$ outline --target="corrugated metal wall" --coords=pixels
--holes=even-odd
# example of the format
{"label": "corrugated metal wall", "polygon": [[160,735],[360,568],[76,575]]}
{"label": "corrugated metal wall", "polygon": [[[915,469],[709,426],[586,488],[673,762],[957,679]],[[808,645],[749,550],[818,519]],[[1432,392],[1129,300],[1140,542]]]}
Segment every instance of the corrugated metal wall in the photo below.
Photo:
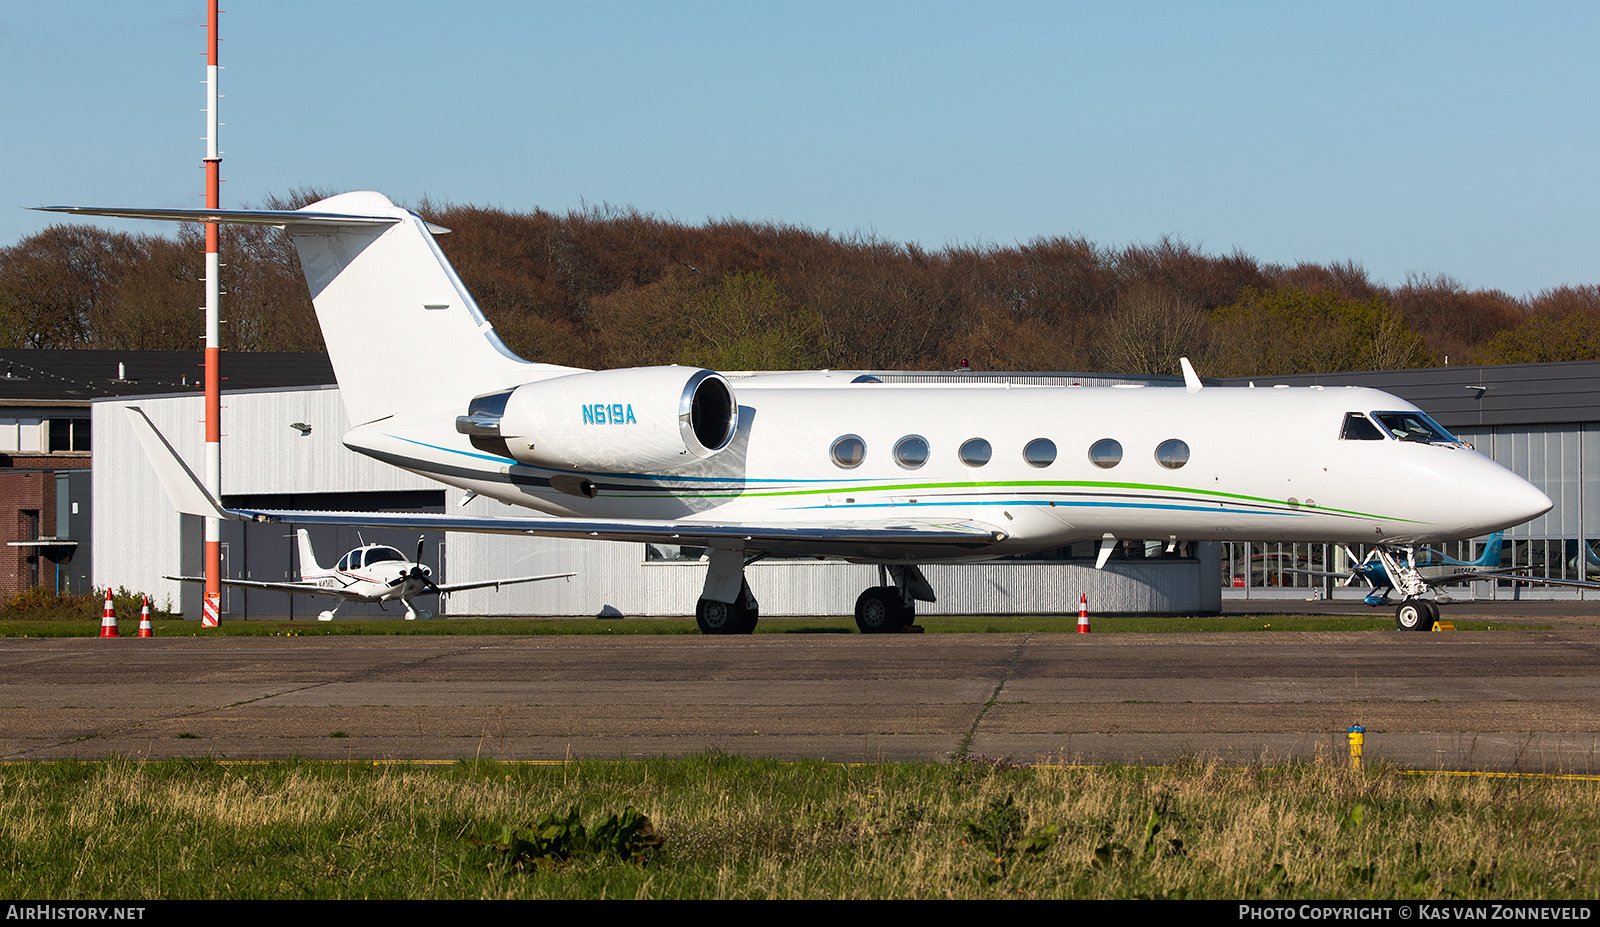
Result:
{"label": "corrugated metal wall", "polygon": [[[491,535],[449,534],[451,581],[488,577],[576,571],[576,578],[454,594],[448,609],[453,614],[692,616],[706,572],[703,563],[646,561],[644,544],[527,539]],[[938,603],[918,603],[918,614],[1005,614],[1076,613],[1080,595],[1087,594],[1095,613],[1193,614],[1218,611],[1221,599],[1216,544],[1205,544],[1196,560],[1114,561],[1102,572],[1085,563],[1009,562],[922,567],[938,597]],[[745,574],[765,616],[851,615],[858,594],[879,582],[877,567],[829,560],[768,560],[749,565]]]}
{"label": "corrugated metal wall", "polygon": [[[202,523],[198,518],[180,517],[172,508],[126,419],[125,406],[139,406],[196,473],[203,472],[203,396],[197,395],[97,400],[91,404],[94,443],[93,488],[94,583],[148,592],[160,603],[169,601],[190,617],[197,617],[201,592],[198,585],[166,581],[164,575],[198,575]],[[340,441],[348,426],[336,388],[224,393],[223,404],[223,486],[226,494],[393,491],[440,488],[433,482],[347,451]],[[230,561],[237,561],[244,530],[276,536],[287,533],[286,526],[226,523],[223,538]],[[244,566],[235,562],[228,575],[238,577]],[[312,426],[308,435],[291,426],[297,423]],[[228,607],[243,599],[229,596]]]}

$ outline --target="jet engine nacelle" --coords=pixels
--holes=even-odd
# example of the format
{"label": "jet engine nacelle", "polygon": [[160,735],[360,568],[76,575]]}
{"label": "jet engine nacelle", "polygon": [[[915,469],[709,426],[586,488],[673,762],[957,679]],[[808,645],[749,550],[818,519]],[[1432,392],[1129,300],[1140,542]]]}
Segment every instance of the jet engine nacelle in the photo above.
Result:
{"label": "jet engine nacelle", "polygon": [[457,417],[457,431],[469,436],[474,447],[531,465],[557,469],[635,473],[658,471],[717,454],[733,440],[737,424],[737,403],[728,380],[711,370],[671,366],[586,372],[542,380],[474,398],[465,416]]}

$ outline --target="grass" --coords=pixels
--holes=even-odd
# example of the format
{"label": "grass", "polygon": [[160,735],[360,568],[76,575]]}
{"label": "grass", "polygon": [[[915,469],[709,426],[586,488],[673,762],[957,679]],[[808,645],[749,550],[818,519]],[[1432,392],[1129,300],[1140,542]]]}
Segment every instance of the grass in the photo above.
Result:
{"label": "grass", "polygon": [[[937,898],[1578,899],[1600,896],[1600,857],[1593,848],[1600,817],[1600,782],[1409,776],[1387,768],[1363,772],[1328,766],[1022,768],[1005,761],[847,766],[709,755],[674,760],[534,766],[475,761],[443,766],[287,763],[231,765],[202,761],[16,764],[0,769],[0,894],[53,899],[265,898]],[[630,806],[648,816],[661,847],[636,862],[612,852],[576,849],[567,857],[507,851],[543,815],[595,823]]]}
{"label": "grass", "polygon": [[[334,621],[224,620],[218,629],[202,629],[196,621],[153,620],[154,636],[260,636],[434,635],[698,635],[693,618],[598,618],[592,619],[464,618],[443,620],[405,621],[397,619],[338,619]],[[1329,616],[1312,615],[1138,616],[1093,618],[1093,633],[1240,632],[1282,633],[1337,631],[1394,631],[1393,616],[1382,613],[1371,615]],[[1042,615],[1034,616],[924,616],[916,620],[926,633],[1076,633],[1076,615]],[[0,611],[0,637],[98,637],[100,619],[22,617]],[[825,617],[817,618],[762,618],[756,634],[857,634],[852,618]],[[1463,631],[1546,630],[1551,626],[1481,620],[1456,620],[1456,629]],[[138,622],[120,621],[119,633],[125,637],[137,635]]]}

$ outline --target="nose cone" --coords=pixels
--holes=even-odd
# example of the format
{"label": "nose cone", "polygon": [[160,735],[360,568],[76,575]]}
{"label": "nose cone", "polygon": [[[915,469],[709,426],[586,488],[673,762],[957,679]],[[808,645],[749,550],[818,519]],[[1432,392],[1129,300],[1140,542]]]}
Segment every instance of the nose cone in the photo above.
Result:
{"label": "nose cone", "polygon": [[1553,506],[1552,500],[1543,492],[1523,478],[1488,459],[1479,457],[1479,465],[1466,467],[1462,489],[1462,516],[1473,534],[1483,534],[1522,524],[1548,512]]}

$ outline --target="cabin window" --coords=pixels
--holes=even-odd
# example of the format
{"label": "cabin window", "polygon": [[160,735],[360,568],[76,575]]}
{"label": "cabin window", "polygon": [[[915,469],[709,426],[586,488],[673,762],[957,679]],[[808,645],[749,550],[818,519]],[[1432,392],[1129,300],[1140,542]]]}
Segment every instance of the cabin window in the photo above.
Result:
{"label": "cabin window", "polygon": [[1155,455],[1157,462],[1163,467],[1169,469],[1178,469],[1182,467],[1188,462],[1190,455],[1190,450],[1186,442],[1175,438],[1164,441],[1156,447]]}
{"label": "cabin window", "polygon": [[988,463],[992,456],[992,446],[987,440],[980,438],[973,438],[962,444],[958,452],[958,456],[962,463],[970,467],[980,467]]}
{"label": "cabin window", "polygon": [[1358,412],[1351,412],[1346,415],[1340,436],[1341,440],[1383,440],[1384,435],[1366,416]]}
{"label": "cabin window", "polygon": [[857,467],[863,462],[865,455],[865,442],[857,435],[845,435],[835,440],[831,448],[830,454],[835,464],[841,468],[850,469]]}
{"label": "cabin window", "polygon": [[335,569],[341,572],[349,571],[351,568],[352,555],[356,552],[351,552],[344,555],[339,561]]}
{"label": "cabin window", "polygon": [[1461,442],[1426,415],[1420,412],[1375,412],[1374,416],[1397,440],[1424,443],[1441,443],[1454,444]]}
{"label": "cabin window", "polygon": [[1026,462],[1031,466],[1038,468],[1048,467],[1055,461],[1057,454],[1057,448],[1053,441],[1045,438],[1037,438],[1027,444],[1024,449],[1023,455]]}
{"label": "cabin window", "polygon": [[1090,448],[1088,454],[1090,460],[1096,467],[1107,469],[1114,467],[1120,462],[1123,456],[1123,449],[1120,443],[1114,439],[1107,438],[1096,441]]}
{"label": "cabin window", "polygon": [[928,442],[921,436],[912,435],[902,438],[896,444],[893,450],[893,455],[898,465],[906,469],[918,469],[927,462],[930,453]]}

